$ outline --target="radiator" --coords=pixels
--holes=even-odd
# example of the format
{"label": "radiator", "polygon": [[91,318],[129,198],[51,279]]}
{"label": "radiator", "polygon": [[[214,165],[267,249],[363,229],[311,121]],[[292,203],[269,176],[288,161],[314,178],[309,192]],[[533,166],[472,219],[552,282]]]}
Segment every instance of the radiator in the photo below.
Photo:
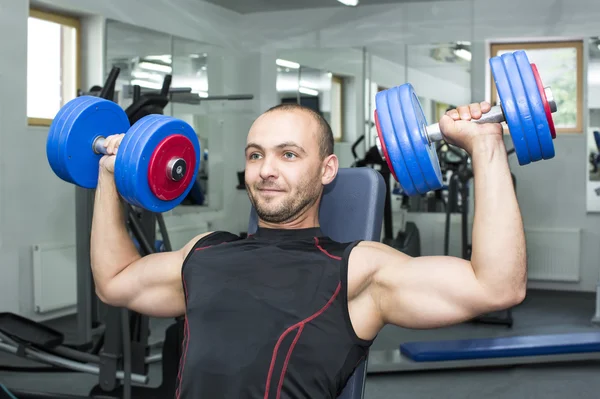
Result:
{"label": "radiator", "polygon": [[[529,281],[572,282],[580,282],[580,258],[582,230],[577,228],[544,228],[532,227],[525,229],[527,243],[528,277]],[[415,221],[420,231],[422,255],[443,255],[444,238],[445,216],[441,214],[409,214],[407,219]],[[460,215],[452,215],[450,233],[449,247],[451,256],[461,256],[461,224]],[[472,226],[470,223],[468,239],[471,243],[471,230]]]}
{"label": "radiator", "polygon": [[528,280],[541,281],[572,282],[579,282],[580,278],[580,254],[582,233],[581,229],[573,228],[558,228],[554,229],[544,228],[525,228],[527,244],[528,274]]}
{"label": "radiator", "polygon": [[34,308],[36,313],[42,314],[71,307],[77,304],[77,290],[76,247],[74,244],[57,244],[53,245],[34,245],[32,249],[33,261]]}

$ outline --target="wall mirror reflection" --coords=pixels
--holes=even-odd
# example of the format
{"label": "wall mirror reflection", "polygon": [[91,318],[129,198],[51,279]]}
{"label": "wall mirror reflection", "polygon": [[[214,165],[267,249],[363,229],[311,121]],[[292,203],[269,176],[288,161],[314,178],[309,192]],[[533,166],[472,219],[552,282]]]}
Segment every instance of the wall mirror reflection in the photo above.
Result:
{"label": "wall mirror reflection", "polygon": [[[211,46],[205,43],[173,36],[165,33],[108,19],[106,23],[106,74],[118,67],[118,76],[115,85],[113,99],[127,111],[135,109],[135,114],[130,115],[130,122],[134,123],[146,114],[161,114],[170,115],[185,121],[190,124],[197,134],[201,148],[200,163],[196,181],[189,194],[181,205],[208,207],[220,206],[218,199],[212,205],[209,200],[210,141],[206,109],[199,106],[202,100],[209,98],[209,63]],[[90,88],[90,93],[98,93],[102,87]]]}

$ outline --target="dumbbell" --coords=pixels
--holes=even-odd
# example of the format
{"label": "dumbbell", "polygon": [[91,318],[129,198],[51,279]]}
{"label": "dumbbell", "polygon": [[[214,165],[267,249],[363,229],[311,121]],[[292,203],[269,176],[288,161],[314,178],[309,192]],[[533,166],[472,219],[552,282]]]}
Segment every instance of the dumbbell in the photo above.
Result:
{"label": "dumbbell", "polygon": [[195,182],[200,163],[200,143],[192,127],[184,121],[164,115],[147,115],[131,126],[124,110],[117,104],[108,100],[92,96],[81,96],[70,101],[59,110],[50,127],[46,145],[46,155],[51,168],[56,175],[63,180],[84,188],[92,189],[97,187],[100,160],[107,152],[103,144],[106,137],[115,134],[125,133],[118,150],[115,161],[115,182],[119,193],[123,199],[131,204],[153,212],[164,212],[174,208],[183,201]]}
{"label": "dumbbell", "polygon": [[[443,139],[438,123],[428,125],[418,98],[411,83],[407,83],[377,93],[374,117],[378,136],[376,144],[381,155],[386,161],[391,172],[407,195],[420,195],[443,187],[441,171],[434,143]],[[530,63],[525,52],[521,50],[490,58],[489,62],[501,103],[493,108],[473,123],[497,123],[506,122],[511,136],[519,164],[524,165],[544,159],[552,159],[555,155],[553,140],[556,136],[552,113],[557,112],[557,106],[550,88],[543,85],[536,66]]]}

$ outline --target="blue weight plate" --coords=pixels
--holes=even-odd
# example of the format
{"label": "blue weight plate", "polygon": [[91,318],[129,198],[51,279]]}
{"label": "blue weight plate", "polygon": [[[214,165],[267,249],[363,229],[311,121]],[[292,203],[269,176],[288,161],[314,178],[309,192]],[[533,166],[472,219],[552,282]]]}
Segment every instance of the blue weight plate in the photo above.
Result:
{"label": "blue weight plate", "polygon": [[67,168],[66,170],[73,183],[85,188],[95,188],[97,184],[99,163],[102,154],[96,154],[93,150],[93,142],[99,136],[107,136],[127,131],[130,125],[125,111],[117,104],[111,101],[91,96],[90,102],[83,105],[74,110],[72,117],[64,126],[59,141],[59,146],[61,150],[60,156]]}
{"label": "blue weight plate", "polygon": [[58,176],[62,178],[60,175],[60,170],[61,166],[58,161],[58,156],[57,152],[58,148],[55,143],[56,139],[64,121],[63,116],[69,113],[71,108],[77,105],[79,100],[76,98],[70,101],[59,109],[58,113],[54,117],[49,129],[46,144],[46,153],[48,162],[53,172]]}
{"label": "blue weight plate", "polygon": [[64,117],[64,121],[61,128],[56,137],[58,159],[60,160],[62,168],[62,173],[66,180],[74,184],[77,184],[72,177],[69,170],[69,158],[65,156],[67,150],[66,147],[67,140],[74,122],[76,122],[81,111],[92,104],[97,102],[99,98],[92,96],[81,96],[82,101],[70,110],[69,114]]}
{"label": "blue weight plate", "polygon": [[409,137],[420,168],[430,190],[437,190],[443,187],[443,181],[439,161],[434,144],[429,143],[426,130],[427,122],[420,103],[412,85],[408,84],[400,85],[398,94],[401,104],[403,104],[402,111],[404,115],[408,136]]}
{"label": "blue weight plate", "polygon": [[526,92],[518,65],[515,58],[514,53],[506,53],[501,56],[509,82],[519,115],[521,123],[521,128],[524,134],[530,157],[532,163],[542,159],[542,155],[540,145],[538,138],[536,125],[533,119],[532,112],[529,105],[529,99]]}
{"label": "blue weight plate", "polygon": [[140,155],[136,152],[136,148],[143,135],[144,131],[156,125],[164,115],[152,114],[139,119],[131,130],[124,138],[121,144],[123,147],[123,153],[121,158],[117,157],[117,163],[114,169],[120,169],[122,176],[123,192],[126,193],[126,199],[130,204],[141,207],[142,205],[138,198],[139,189],[136,184],[136,173],[138,173],[136,166],[137,158]]}
{"label": "blue weight plate", "polygon": [[[160,121],[164,121],[165,116],[161,115],[152,115],[145,118],[148,118],[147,122],[139,127],[130,138],[129,154],[126,167],[128,171],[128,190],[135,205],[156,212],[160,212],[153,209],[154,203],[147,205],[152,200],[148,198],[143,186],[148,186],[148,170],[140,167],[141,162],[147,164],[156,145],[151,148],[143,145],[148,142],[148,135],[152,135],[152,132],[159,132]],[[154,200],[157,205],[161,202],[158,198],[154,197]]]}
{"label": "blue weight plate", "polygon": [[62,149],[59,144],[60,140],[60,136],[65,124],[70,121],[71,116],[74,110],[80,106],[90,101],[88,97],[78,97],[70,101],[61,108],[53,120],[49,132],[46,144],[46,150],[47,158],[52,170],[58,177],[67,182],[72,183],[66,170],[66,166],[62,161],[60,154]]}
{"label": "blue weight plate", "polygon": [[[164,116],[159,116],[150,123],[136,130],[131,140],[132,146],[131,154],[128,158],[128,169],[134,172],[129,174],[132,178],[130,190],[135,192],[136,205],[154,212],[164,212],[174,208],[185,198],[193,186],[198,172],[200,161],[200,144],[192,127],[183,121]],[[182,194],[170,201],[161,200],[155,196],[148,183],[148,177],[150,160],[155,149],[161,141],[170,136],[180,134],[186,136],[193,144],[195,153],[192,179]]]}
{"label": "blue weight plate", "polygon": [[394,129],[392,121],[392,116],[388,107],[387,90],[376,93],[376,109],[381,132],[390,162],[392,165],[395,174],[403,190],[407,195],[412,196],[419,194],[412,180],[404,160],[402,154]]}
{"label": "blue weight plate", "polygon": [[413,113],[405,109],[408,107],[412,107],[412,103],[405,103],[400,101],[399,93],[400,89],[398,86],[385,91],[388,105],[390,112],[391,120],[394,130],[396,139],[401,151],[407,170],[418,193],[425,194],[431,190],[422,172],[414,150],[413,149],[412,141],[410,136],[411,132],[408,128],[408,124],[405,118],[410,118]]}
{"label": "blue weight plate", "polygon": [[525,165],[530,163],[531,161],[525,135],[521,127],[521,123],[519,113],[513,97],[509,81],[501,57],[497,56],[491,58],[489,62],[500,100],[502,108],[510,133],[517,158],[520,165]]}
{"label": "blue weight plate", "polygon": [[[183,201],[190,191],[195,183],[201,160],[201,151],[200,144],[195,132],[191,126],[184,121],[169,117],[163,117],[158,124],[150,126],[146,130],[142,140],[138,141],[138,148],[135,150],[143,155],[137,159],[136,168],[142,172],[136,174],[137,186],[140,190],[138,198],[143,208],[152,209],[156,212],[165,212],[177,206]],[[161,141],[172,135],[182,135],[189,139],[193,146],[194,152],[194,165],[188,165],[193,172],[186,188],[180,195],[172,200],[167,201],[159,199],[152,191],[148,183],[149,167],[152,154]]]}
{"label": "blue weight plate", "polygon": [[[63,126],[58,141],[60,150],[59,154],[66,167],[65,172],[71,182],[85,188],[95,188],[97,184],[98,168],[98,163],[102,155],[94,153],[92,146],[96,137],[100,135],[105,136],[113,134],[109,126],[116,120],[123,124],[121,128],[128,127],[130,123],[124,124],[127,118],[123,110],[113,102],[93,96],[86,96],[87,100],[71,111],[71,115]],[[106,105],[114,115],[104,118]],[[102,115],[94,115],[95,111],[100,111]]]}
{"label": "blue weight plate", "polygon": [[[130,195],[132,203],[139,207],[150,210],[153,208],[145,208],[144,204],[146,201],[142,198],[144,191],[138,182],[138,178],[143,178],[143,184],[147,184],[148,174],[140,171],[138,165],[146,154],[143,147],[140,143],[145,140],[145,136],[148,132],[155,131],[165,116],[157,114],[146,116],[147,121],[139,127],[129,139],[129,154],[126,159],[127,163],[125,167],[128,172],[128,191]],[[146,149],[149,158],[155,148],[146,148]],[[143,176],[138,175],[141,172]]]}
{"label": "blue weight plate", "polygon": [[133,142],[137,137],[137,131],[145,125],[153,122],[157,117],[157,115],[149,115],[140,119],[130,128],[121,141],[117,154],[115,162],[115,182],[118,191],[125,201],[133,205],[137,205],[135,200],[134,191],[131,187],[130,182],[134,179],[131,175],[132,171],[129,170],[130,161],[129,160],[133,147],[134,147]]}
{"label": "blue weight plate", "polygon": [[77,105],[77,97],[63,106],[58,112],[54,118],[49,130],[46,143],[46,150],[47,160],[52,171],[60,178],[64,180],[62,170],[62,166],[58,159],[58,137],[64,121],[64,116],[69,113],[71,108]]}
{"label": "blue weight plate", "polygon": [[520,50],[513,53],[518,66],[529,103],[529,104],[536,127],[538,141],[540,146],[543,159],[550,159],[555,156],[555,152],[553,140],[544,106],[537,82],[530,63],[525,51]]}

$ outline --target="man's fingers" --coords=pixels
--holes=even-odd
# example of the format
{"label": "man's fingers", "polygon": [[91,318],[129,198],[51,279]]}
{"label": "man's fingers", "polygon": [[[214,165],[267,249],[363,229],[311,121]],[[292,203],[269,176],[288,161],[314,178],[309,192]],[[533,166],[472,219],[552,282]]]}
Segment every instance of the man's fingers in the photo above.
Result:
{"label": "man's fingers", "polygon": [[484,101],[480,103],[480,105],[482,113],[486,113],[490,111],[491,109],[491,105],[489,102],[485,101]]}
{"label": "man's fingers", "polygon": [[482,113],[481,107],[479,103],[474,103],[469,105],[469,109],[470,111],[471,117],[475,119],[479,119],[481,117]]}
{"label": "man's fingers", "polygon": [[457,109],[461,119],[464,120],[469,120],[471,119],[471,115],[470,108],[469,106],[459,106]]}
{"label": "man's fingers", "polygon": [[459,120],[460,118],[460,116],[457,110],[456,109],[452,109],[448,111],[447,110],[446,115],[447,115],[453,119],[455,120]]}

